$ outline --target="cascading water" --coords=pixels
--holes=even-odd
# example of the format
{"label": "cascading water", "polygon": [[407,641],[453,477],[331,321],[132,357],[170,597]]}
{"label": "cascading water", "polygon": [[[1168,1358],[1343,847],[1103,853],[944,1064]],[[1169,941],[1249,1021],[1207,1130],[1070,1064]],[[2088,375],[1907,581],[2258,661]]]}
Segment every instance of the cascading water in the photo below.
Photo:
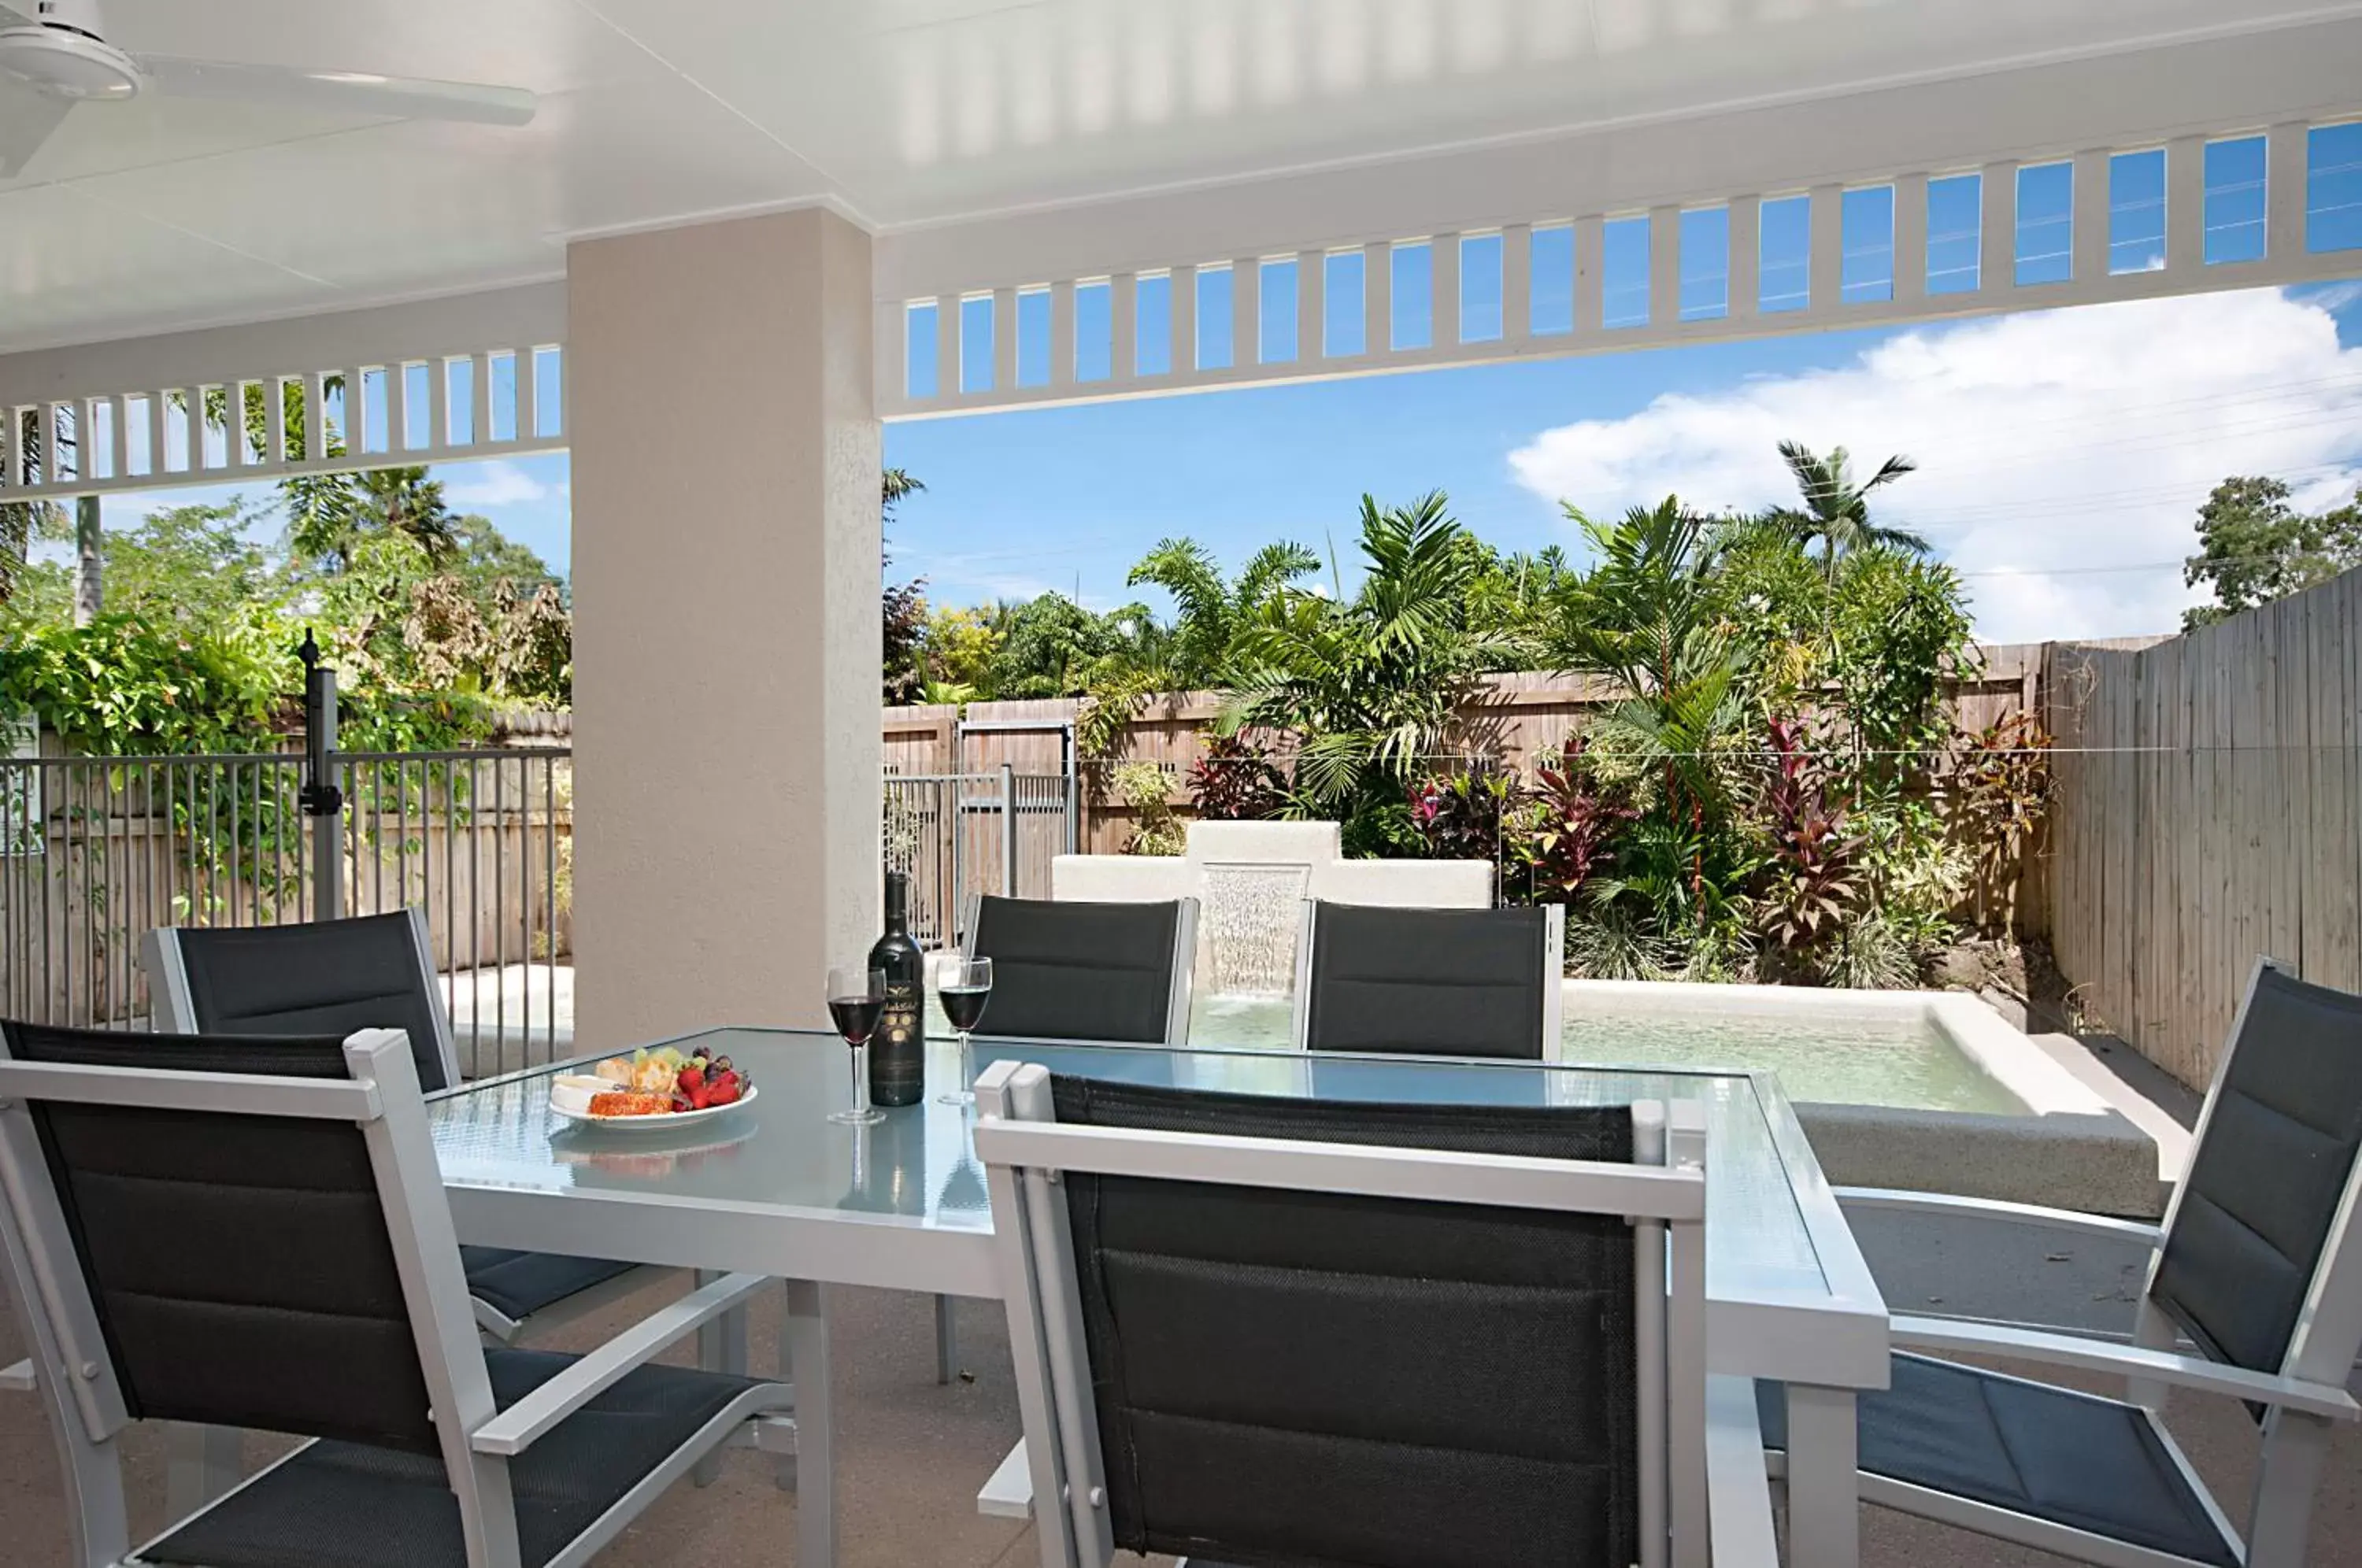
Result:
{"label": "cascading water", "polygon": [[1207,863],[1202,868],[1199,942],[1206,950],[1208,990],[1215,997],[1288,997],[1293,995],[1297,942],[1311,869],[1304,865]]}

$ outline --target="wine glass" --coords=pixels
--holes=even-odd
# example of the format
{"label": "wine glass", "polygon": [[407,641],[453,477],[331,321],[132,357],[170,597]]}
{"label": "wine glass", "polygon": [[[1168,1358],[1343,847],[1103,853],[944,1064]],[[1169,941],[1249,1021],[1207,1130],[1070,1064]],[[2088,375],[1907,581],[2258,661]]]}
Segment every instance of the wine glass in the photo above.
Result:
{"label": "wine glass", "polygon": [[972,959],[958,954],[946,954],[938,958],[935,968],[936,991],[947,1021],[957,1033],[959,1047],[958,1072],[955,1088],[939,1097],[939,1103],[962,1106],[974,1105],[971,1032],[982,1016],[993,986],[993,965],[991,959]]}
{"label": "wine glass", "polygon": [[883,1015],[888,989],[884,972],[865,965],[831,968],[828,977],[827,1006],[837,1031],[851,1049],[853,1096],[849,1108],[829,1113],[828,1121],[864,1127],[884,1121],[884,1113],[871,1107],[866,1069],[866,1047]]}

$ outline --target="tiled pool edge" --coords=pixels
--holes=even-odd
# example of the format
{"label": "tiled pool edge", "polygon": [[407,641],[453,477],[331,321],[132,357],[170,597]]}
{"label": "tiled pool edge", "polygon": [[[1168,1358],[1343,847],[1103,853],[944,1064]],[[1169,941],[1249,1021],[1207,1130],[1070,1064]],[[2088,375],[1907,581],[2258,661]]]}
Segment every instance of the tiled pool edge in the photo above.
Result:
{"label": "tiled pool edge", "polygon": [[1567,980],[1569,1016],[1577,1014],[1583,995],[1641,1002],[1655,1010],[1738,1016],[1806,1011],[1923,1017],[2029,1110],[2022,1116],[1805,1101],[1794,1104],[1798,1120],[1832,1184],[1939,1192],[2141,1219],[2162,1216],[2166,1189],[2158,1178],[2157,1146],[2149,1136],[2028,1038],[1971,995],[1937,991],[1856,991],[1750,985],[1687,985],[1670,982]]}

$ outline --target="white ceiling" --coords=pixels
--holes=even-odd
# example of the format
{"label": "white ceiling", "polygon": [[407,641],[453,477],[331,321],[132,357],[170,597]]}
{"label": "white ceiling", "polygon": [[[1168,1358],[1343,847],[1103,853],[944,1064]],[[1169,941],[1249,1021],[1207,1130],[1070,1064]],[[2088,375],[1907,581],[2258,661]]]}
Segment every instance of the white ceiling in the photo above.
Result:
{"label": "white ceiling", "polygon": [[17,180],[0,182],[0,350],[350,305],[558,274],[571,237],[828,198],[884,231],[999,212],[1645,118],[1681,116],[2362,13],[2362,4],[2265,0],[105,0],[110,36],[132,50],[524,85],[544,96],[538,117],[524,129],[361,120],[163,99],[78,107]]}

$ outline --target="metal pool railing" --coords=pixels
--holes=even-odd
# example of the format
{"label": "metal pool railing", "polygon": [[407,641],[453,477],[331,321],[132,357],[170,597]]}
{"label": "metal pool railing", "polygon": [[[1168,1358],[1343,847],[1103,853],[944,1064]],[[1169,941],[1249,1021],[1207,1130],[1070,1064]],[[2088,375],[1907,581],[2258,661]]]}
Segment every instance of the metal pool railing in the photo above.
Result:
{"label": "metal pool railing", "polygon": [[570,751],[504,749],[400,754],[339,754],[333,765],[344,804],[337,833],[339,892],[333,911],[316,907],[319,867],[310,821],[300,811],[304,757],[282,754],[0,759],[0,1014],[31,1021],[107,1027],[145,1027],[149,1002],[138,959],[141,936],[154,926],[254,926],[420,907],[425,911],[465,1071],[476,1077],[551,1059],[572,1041]]}

